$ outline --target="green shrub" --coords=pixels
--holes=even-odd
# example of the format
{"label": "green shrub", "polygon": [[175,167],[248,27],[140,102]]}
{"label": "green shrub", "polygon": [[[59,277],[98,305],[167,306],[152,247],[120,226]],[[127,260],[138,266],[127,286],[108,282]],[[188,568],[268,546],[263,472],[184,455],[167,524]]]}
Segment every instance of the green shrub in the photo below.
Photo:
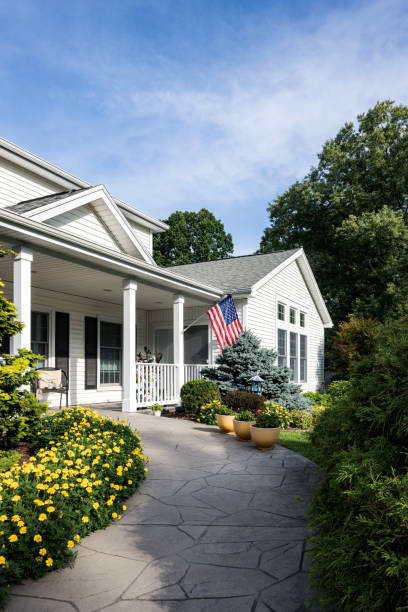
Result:
{"label": "green shrub", "polygon": [[0,516],[1,525],[0,540],[0,599],[5,597],[9,585],[21,582],[25,578],[37,578],[48,571],[62,567],[75,558],[74,545],[92,530],[104,527],[114,519],[119,519],[126,508],[122,501],[133,493],[145,475],[145,458],[142,454],[139,437],[127,425],[99,417],[97,413],[77,408],[68,410],[43,418],[34,441],[36,455],[20,467],[16,465],[0,476],[2,498]]}
{"label": "green shrub", "polygon": [[256,413],[258,409],[263,409],[266,398],[260,395],[243,391],[234,391],[229,393],[223,398],[223,402],[230,408],[238,413],[245,411],[249,411]]}
{"label": "green shrub", "polygon": [[322,405],[314,405],[312,406],[311,407],[312,419],[312,423],[314,426],[317,422],[321,414],[326,410],[326,406]]}
{"label": "green shrub", "polygon": [[328,406],[335,403],[342,397],[346,394],[349,388],[349,381],[343,380],[335,380],[330,383],[328,387],[326,395],[327,397],[327,404]]}
{"label": "green shrub", "polygon": [[241,421],[249,422],[255,420],[255,416],[253,412],[249,410],[246,411],[238,412],[236,416],[236,420]]}
{"label": "green shrub", "polygon": [[304,429],[308,429],[312,426],[313,420],[313,414],[307,411],[303,410],[293,410],[290,412],[291,424],[292,426],[297,428]]}
{"label": "green shrub", "polygon": [[311,525],[318,534],[313,538],[311,575],[325,609],[340,609],[346,612],[358,612],[408,609],[408,415],[408,320],[388,322],[378,328],[372,353],[359,358],[352,370],[349,382],[339,381],[329,387],[331,399],[328,408],[320,415],[310,436],[316,455],[316,461],[324,470],[324,476],[312,502]]}
{"label": "green shrub", "polygon": [[17,451],[13,450],[7,451],[0,451],[0,473],[7,471],[20,460],[20,455]]}
{"label": "green shrub", "polygon": [[303,396],[311,401],[313,405],[327,406],[328,404],[328,398],[327,394],[321,394],[323,393],[309,391],[304,393],[303,392]]}
{"label": "green shrub", "polygon": [[164,407],[158,403],[156,403],[151,406],[151,410],[154,412],[162,412],[164,409]]}
{"label": "green shrub", "polygon": [[213,382],[202,379],[199,379],[187,382],[182,386],[180,394],[182,402],[182,406],[185,412],[193,416],[197,415],[202,405],[206,404],[212,401],[220,400],[220,392],[217,385]]}

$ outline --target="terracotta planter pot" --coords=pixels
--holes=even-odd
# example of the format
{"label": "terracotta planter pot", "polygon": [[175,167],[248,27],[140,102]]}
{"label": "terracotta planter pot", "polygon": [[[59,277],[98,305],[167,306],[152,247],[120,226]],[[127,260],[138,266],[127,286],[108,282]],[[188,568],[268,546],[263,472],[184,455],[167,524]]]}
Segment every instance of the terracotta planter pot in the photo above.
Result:
{"label": "terracotta planter pot", "polygon": [[231,415],[222,415],[216,414],[216,418],[218,427],[223,431],[223,433],[229,434],[233,434],[234,430],[233,421],[235,417]]}
{"label": "terracotta planter pot", "polygon": [[236,435],[240,441],[247,441],[251,440],[250,425],[254,425],[255,421],[239,421],[236,417],[233,421],[233,427]]}
{"label": "terracotta planter pot", "polygon": [[260,428],[255,426],[251,424],[250,426],[251,438],[260,450],[267,450],[271,448],[278,440],[281,428],[280,427],[274,428]]}

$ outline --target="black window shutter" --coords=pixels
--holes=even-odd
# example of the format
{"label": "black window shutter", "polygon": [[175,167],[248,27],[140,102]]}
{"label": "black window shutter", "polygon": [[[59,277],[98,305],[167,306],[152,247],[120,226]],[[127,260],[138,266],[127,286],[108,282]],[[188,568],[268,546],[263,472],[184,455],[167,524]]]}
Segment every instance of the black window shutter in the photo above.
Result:
{"label": "black window shutter", "polygon": [[69,329],[70,321],[68,313],[56,312],[55,319],[55,365],[57,369],[63,369],[69,380]]}
{"label": "black window shutter", "polygon": [[97,385],[97,318],[91,317],[85,317],[85,389],[96,389]]}

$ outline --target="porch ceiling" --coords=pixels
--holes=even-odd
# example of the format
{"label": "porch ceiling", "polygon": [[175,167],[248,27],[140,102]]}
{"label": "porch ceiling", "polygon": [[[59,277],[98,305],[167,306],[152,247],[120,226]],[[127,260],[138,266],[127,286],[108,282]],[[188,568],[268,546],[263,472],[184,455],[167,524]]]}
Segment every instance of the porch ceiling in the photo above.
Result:
{"label": "porch ceiling", "polygon": [[[86,298],[112,304],[122,304],[122,287],[123,277],[105,272],[79,263],[60,258],[41,252],[34,251],[32,267],[32,287],[51,291],[66,295]],[[158,310],[173,307],[173,292],[138,281],[137,302],[137,308],[145,310]],[[11,255],[0,260],[0,278],[7,282],[13,282],[13,263]],[[193,306],[208,303],[194,296],[185,294],[185,306]]]}

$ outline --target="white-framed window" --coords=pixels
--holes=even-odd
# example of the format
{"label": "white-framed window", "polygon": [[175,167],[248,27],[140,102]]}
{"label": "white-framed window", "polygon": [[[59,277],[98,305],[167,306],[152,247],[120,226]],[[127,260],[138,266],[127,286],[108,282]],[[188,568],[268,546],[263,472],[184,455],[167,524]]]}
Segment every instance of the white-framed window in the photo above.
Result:
{"label": "white-framed window", "polygon": [[300,334],[299,339],[299,382],[307,382],[307,336]]}
{"label": "white-framed window", "polygon": [[294,333],[295,332],[290,332],[290,359],[289,363],[290,371],[291,372],[290,377],[291,381],[296,382],[298,381],[298,334]]}
{"label": "white-framed window", "polygon": [[306,325],[306,314],[304,312],[300,312],[299,319],[299,323],[301,328],[302,326],[304,328]]}
{"label": "white-framed window", "polygon": [[99,372],[99,380],[100,384],[121,384],[122,356],[122,324],[104,321],[99,321],[99,355],[100,359]]}
{"label": "white-framed window", "polygon": [[278,318],[280,321],[284,321],[285,319],[285,306],[283,303],[279,302],[278,303],[277,310],[277,314]]}
{"label": "white-framed window", "polygon": [[287,365],[287,334],[286,330],[278,329],[278,365],[281,367]]}
{"label": "white-framed window", "polygon": [[50,343],[49,338],[50,334],[49,329],[49,312],[31,311],[31,348],[33,352],[44,356],[44,359],[37,361],[37,367],[44,367],[48,361],[50,352],[49,349]]}
{"label": "white-framed window", "polygon": [[296,323],[296,311],[294,308],[290,307],[289,312],[289,320],[291,324],[295,325]]}

